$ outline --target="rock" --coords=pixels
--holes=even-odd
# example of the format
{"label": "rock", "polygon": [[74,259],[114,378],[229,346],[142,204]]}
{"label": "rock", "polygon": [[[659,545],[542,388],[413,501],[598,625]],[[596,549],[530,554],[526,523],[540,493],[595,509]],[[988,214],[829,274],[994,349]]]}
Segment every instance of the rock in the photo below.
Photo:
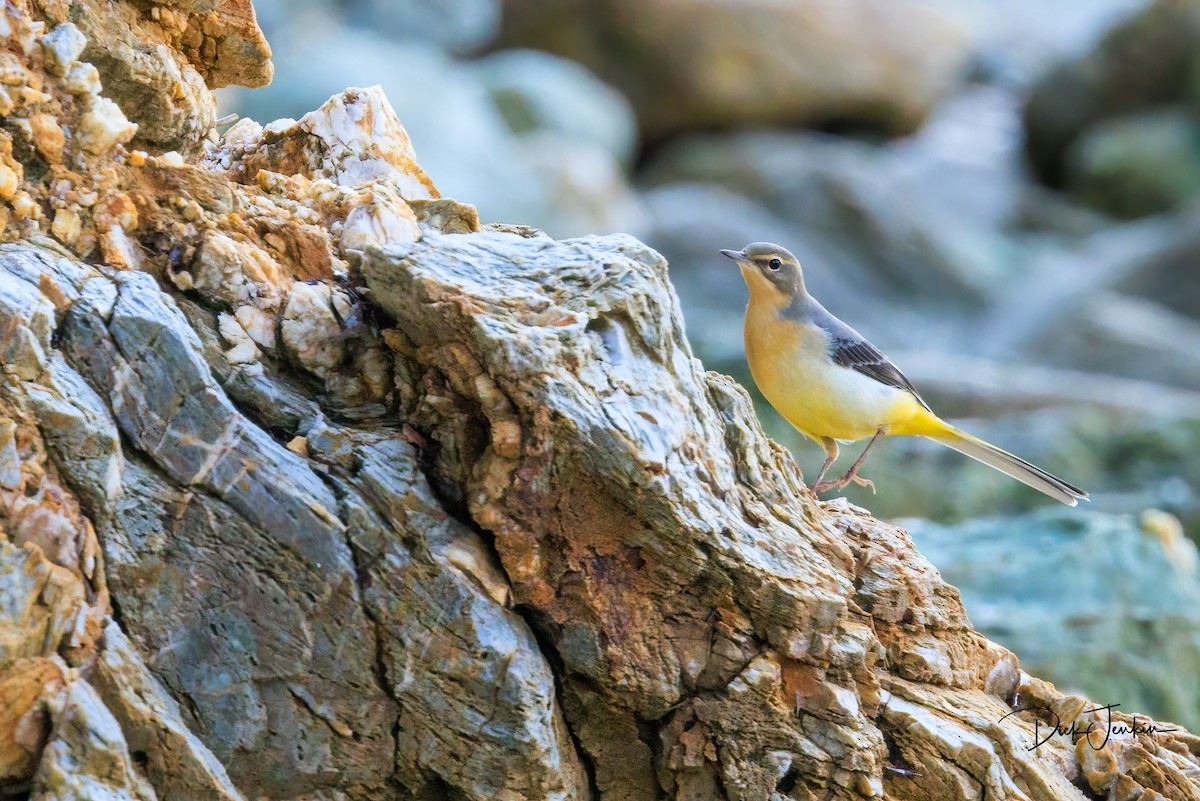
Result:
{"label": "rock", "polygon": [[1072,144],[1066,157],[1066,188],[1084,203],[1111,214],[1122,217],[1141,217],[1170,210],[1185,204],[1200,192],[1200,128],[1187,110],[1176,109],[1115,117],[1095,124]]}
{"label": "rock", "polygon": [[487,90],[512,131],[518,134],[546,131],[561,133],[575,141],[595,144],[626,165],[632,160],[637,142],[637,130],[632,108],[624,96],[601,82],[590,72],[576,63],[544,53],[528,50],[510,50],[491,54],[472,63],[473,70]]}
{"label": "rock", "polygon": [[643,136],[653,141],[690,130],[817,125],[834,122],[871,126],[889,133],[908,133],[917,129],[937,101],[956,85],[966,54],[966,33],[941,11],[922,3],[882,3],[866,0],[833,4],[817,0],[789,4],[695,0],[683,3],[612,0],[603,3],[567,2],[548,10],[538,3],[510,0],[505,5],[500,45],[537,48],[579,61],[625,93],[636,107]]}
{"label": "rock", "polygon": [[[180,24],[179,46],[204,78],[207,85],[213,89],[234,85],[257,87],[269,84],[274,73],[271,57],[271,50],[256,21],[255,10],[250,0],[201,0],[190,4],[191,16],[186,25]],[[166,15],[160,10],[160,17]]]}
{"label": "rock", "polygon": [[86,45],[86,39],[76,26],[69,21],[56,27],[41,38],[40,42],[47,61],[47,70],[54,74],[61,76],[65,75],[82,53]]}
{"label": "rock", "polygon": [[369,30],[382,31],[389,37],[417,39],[423,42],[432,42],[444,48],[459,51],[470,50],[487,43],[496,33],[500,24],[501,0],[418,0],[402,3],[393,3],[386,0],[352,0],[338,4],[349,23]]}
{"label": "rock", "polygon": [[170,150],[193,152],[214,124],[216,106],[208,87],[222,86],[235,79],[253,87],[271,80],[270,51],[256,23],[249,0],[226,0],[211,11],[195,13],[158,8],[146,16],[129,4],[94,4],[80,0],[71,5],[70,18],[89,40],[82,57],[97,68],[107,96],[119,105],[127,118],[138,126],[139,144],[159,152]]}
{"label": "rock", "polygon": [[1047,344],[1042,353],[1046,360],[1062,367],[1130,377],[1200,392],[1200,319],[1192,319],[1152,301],[1115,292],[1093,292],[1065,314],[1039,338]]}
{"label": "rock", "polygon": [[230,347],[224,354],[226,361],[235,364],[247,364],[259,361],[261,354],[254,341],[235,317],[223,313],[218,315],[218,331],[221,337]]}
{"label": "rock", "polygon": [[417,218],[412,209],[397,196],[388,197],[384,192],[379,192],[366,204],[357,206],[347,215],[339,243],[343,257],[349,258],[350,253],[363,250],[369,247],[415,241],[421,234]]}
{"label": "rock", "polygon": [[69,93],[80,96],[97,95],[101,92],[101,85],[98,71],[92,64],[75,64],[68,72],[64,81],[64,87]]}
{"label": "rock", "polygon": [[132,752],[145,758],[144,769],[159,795],[167,798],[186,797],[211,799],[215,801],[242,801],[243,796],[232,784],[223,766],[186,726],[180,707],[144,664],[139,653],[114,621],[109,620],[104,628],[106,642],[94,681],[101,699],[116,718]]}
{"label": "rock", "polygon": [[1118,767],[1116,758],[1110,749],[1099,747],[1100,743],[1093,743],[1090,737],[1083,737],[1076,744],[1076,755],[1083,770],[1085,779],[1094,792],[1104,792],[1114,786],[1117,776]]}
{"label": "rock", "polygon": [[345,357],[344,344],[341,339],[341,325],[334,310],[332,299],[334,290],[327,284],[311,285],[297,281],[292,288],[280,327],[283,342],[299,365],[323,377],[338,366]]}
{"label": "rock", "polygon": [[[106,505],[104,537],[114,548],[108,552],[110,582],[117,587],[137,586],[160,568],[195,576],[204,592],[170,604],[151,595],[122,605],[127,627],[141,648],[160,655],[155,665],[166,686],[190,699],[190,721],[241,787],[310,787],[335,759],[347,781],[364,781],[387,761],[392,741],[384,723],[392,705],[372,680],[373,634],[359,607],[351,554],[341,537],[336,502],[316,476],[296,462],[281,468],[293,474],[281,483],[265,473],[275,459],[253,455],[260,448],[296,459],[218,401],[218,411],[191,417],[190,411],[224,395],[209,379],[195,339],[177,311],[164,306],[147,284],[127,282],[111,312],[111,332],[81,307],[71,320],[70,348],[78,365],[105,392],[131,393],[115,405],[130,412],[117,415],[125,434],[145,443],[147,437],[181,437],[172,457],[160,465],[127,465],[120,499]],[[278,534],[260,544],[268,553],[294,549],[295,556],[276,561],[277,578],[206,570],[197,555],[219,544],[210,538],[216,530],[245,541],[258,524]],[[308,604],[319,604],[337,620],[335,627],[299,623]],[[177,391],[192,398],[167,419],[158,417],[159,399],[166,401]],[[157,330],[160,338],[156,351],[145,351],[126,338]],[[156,354],[152,362],[124,362],[117,349]],[[175,487],[165,477],[192,474],[180,483],[203,489],[202,497]],[[148,320],[157,314],[181,327],[173,335]],[[171,550],[158,532],[166,519],[174,520]],[[209,604],[222,594],[239,601],[209,612]],[[284,506],[264,502],[262,493],[290,495]],[[165,519],[144,513],[153,508],[167,510]],[[121,376],[122,391],[102,376]],[[282,587],[296,588],[302,594],[292,599]],[[240,686],[230,694],[229,680],[236,675]],[[333,538],[316,536],[319,531],[338,534]]]}
{"label": "rock", "polygon": [[[69,569],[46,558],[41,546],[32,540],[22,547],[8,541],[5,529],[15,521],[18,525],[16,533],[19,537],[21,520],[12,514],[12,492],[4,490],[7,509],[0,511],[0,787],[13,783],[25,786],[45,762],[45,748],[53,730],[61,740],[63,723],[52,704],[63,696],[65,687],[74,679],[70,668],[56,652],[61,643],[65,654],[84,655],[91,643],[85,644],[89,614],[83,582]],[[49,526],[57,522],[46,515]],[[100,604],[108,604],[105,593]],[[21,514],[26,519],[37,515]]]}
{"label": "rock", "polygon": [[[352,484],[364,497],[342,495],[363,559],[379,560],[379,574],[364,600],[373,615],[387,616],[398,635],[386,645],[390,690],[408,708],[429,709],[427,714],[408,714],[398,730],[406,743],[401,771],[412,788],[451,777],[473,797],[489,798],[509,787],[524,786],[532,797],[564,792],[581,781],[568,735],[554,708],[553,679],[523,621],[503,608],[505,583],[472,533],[449,522],[431,492],[418,483],[405,495],[401,488],[419,480],[407,445],[390,446],[375,438],[359,445],[344,432],[332,432],[345,441],[359,477]],[[258,710],[287,716],[286,739],[300,726],[307,743],[325,741],[326,760],[357,748],[364,756],[343,756],[345,767],[365,758],[369,748],[374,757],[391,762],[395,746],[390,735],[376,744],[370,739],[372,717],[392,709],[390,702],[367,699],[351,706],[314,676],[374,686],[371,667],[355,660],[365,633],[350,631],[361,612],[334,612],[339,642],[326,644],[319,627],[292,615],[292,602],[246,574],[234,582],[252,581],[235,592],[241,603],[260,604],[252,619],[228,605],[216,617],[151,598],[122,603],[123,616],[137,634],[138,649],[157,653],[156,670],[173,693],[186,692],[189,712],[177,722],[170,701],[155,697],[154,683],[137,668],[135,652],[114,629],[101,675],[102,696],[121,724],[126,739],[148,753],[150,775],[157,792],[185,783],[192,798],[201,791],[234,798],[237,791],[187,728],[198,728],[239,785],[277,781],[300,787],[305,780],[302,764],[275,781],[258,770],[264,749],[252,739],[267,721]],[[173,492],[154,467],[132,462],[122,470],[119,500],[101,499],[110,580],[122,587],[143,582],[148,574],[183,556],[166,556],[157,518],[142,518],[143,512],[156,506],[179,511],[171,548],[189,550],[190,530],[209,540],[218,529],[241,539],[251,531],[220,502],[195,518],[192,503],[210,504],[190,493],[149,501],[154,493]],[[164,383],[144,389],[126,368],[106,369],[104,375],[117,376],[145,400],[121,403],[122,408],[142,407],[158,398],[175,405],[162,391],[168,384],[186,390],[194,382],[178,370],[189,371],[188,335],[179,340],[160,339]],[[300,536],[309,536],[314,558],[321,575],[336,577],[346,546],[340,534],[332,539],[311,539],[312,525],[339,526],[331,499],[317,500],[293,511]],[[434,730],[421,724],[461,705],[464,685],[477,700],[470,703],[498,705],[487,730],[497,739],[495,748],[479,750],[476,724],[467,719],[460,742],[438,751],[447,736],[441,725]],[[475,636],[490,644],[482,655],[460,647],[461,632],[448,636],[431,652],[428,633],[445,612],[439,603],[417,611],[439,581],[441,603],[467,605]],[[107,313],[116,330],[137,328],[123,322],[129,313],[157,314],[187,326],[150,295],[131,302],[128,290]],[[421,535],[442,555],[435,559],[408,551],[394,535],[395,527],[418,525],[405,510],[426,509],[420,518],[439,528]],[[318,660],[337,657],[338,667],[319,668],[310,675],[271,676],[271,672],[309,652]],[[209,677],[214,672],[264,676],[260,690],[247,686],[233,698]],[[237,647],[229,652],[216,640],[206,646],[193,638],[207,635],[189,625],[189,614],[199,614],[204,633],[223,626]],[[334,610],[346,592],[356,598],[358,582],[341,578],[321,599],[322,607]],[[449,671],[444,686],[432,694],[427,681],[433,674],[413,667],[418,652],[436,658],[429,671]],[[310,427],[307,450],[319,463],[330,458],[329,435]],[[186,571],[215,593],[228,580],[219,573],[197,574],[198,564]],[[279,583],[303,589],[311,579],[293,574]],[[170,464],[169,470],[181,469],[187,459],[187,445]],[[182,615],[172,624],[153,624],[155,614]],[[152,429],[187,428],[178,413],[171,427],[149,422]],[[241,648],[255,647],[250,673]],[[362,769],[376,771],[380,781],[389,771],[366,762]],[[83,347],[83,334],[68,335],[73,347]],[[292,622],[271,634],[280,614]],[[292,529],[280,522],[269,529],[281,533]],[[295,477],[302,483],[313,475],[302,469]],[[338,746],[340,739],[353,737],[354,745]],[[459,667],[447,668],[445,659],[457,659]],[[82,362],[97,367],[91,356],[81,355]],[[124,423],[142,426],[135,414]],[[212,469],[224,472],[219,456]],[[242,767],[241,759],[251,760],[256,767]],[[260,504],[260,511],[268,513],[273,504]],[[375,509],[390,510],[382,521]],[[123,279],[140,286],[132,274]],[[132,621],[147,620],[146,628]]]}
{"label": "rock", "polygon": [[137,132],[139,126],[128,121],[117,104],[103,97],[97,97],[92,100],[91,106],[81,118],[77,134],[77,141],[80,147],[87,152],[96,155],[106,152],[114,146],[128,142]]}
{"label": "rock", "polygon": [[1187,0],[1157,0],[1114,27],[1092,51],[1061,64],[1037,82],[1025,108],[1026,152],[1038,177],[1052,186],[1063,187],[1069,174],[1072,151],[1077,141],[1099,123],[1165,106],[1190,104],[1191,76],[1196,66],[1193,42],[1200,28],[1200,4]]}
{"label": "rock", "polygon": [[[392,439],[355,437],[352,433],[316,429],[309,432],[309,447],[319,461],[331,458],[325,444],[332,434],[343,441],[359,471],[354,486],[361,495],[349,517],[355,524],[354,542],[370,565],[365,602],[381,629],[389,632],[381,655],[391,689],[403,709],[397,724],[397,767],[404,783],[413,789],[449,781],[468,798],[525,797],[583,798],[588,780],[554,691],[555,678],[526,620],[510,607],[510,588],[503,570],[481,537],[442,510],[435,494],[420,473],[408,444]],[[410,549],[388,534],[393,529],[416,533],[421,546]]]}
{"label": "rock", "polygon": [[1145,6],[1148,0],[1087,0],[1051,7],[1037,0],[1014,0],[1001,7],[983,0],[935,0],[935,5],[970,30],[973,71],[985,81],[1009,86],[1026,87],[1063,59],[1077,56],[1091,47],[1116,22]]}
{"label": "rock", "polygon": [[[142,257],[124,229],[132,226],[133,205],[126,194],[116,192],[118,164],[125,164],[126,151],[121,147],[137,136],[152,147],[193,149],[211,127],[213,97],[189,62],[174,48],[181,43],[172,38],[190,24],[187,15],[160,8],[147,16],[123,3],[98,12],[85,0],[72,3],[50,3],[45,8],[46,19],[35,19],[14,6],[6,15],[5,31],[11,46],[4,55],[5,87],[0,103],[5,109],[0,145],[5,168],[0,173],[0,194],[7,203],[0,216],[5,241],[47,230],[80,257],[96,253],[116,266],[137,268]],[[18,154],[32,147],[51,172],[46,180],[27,180],[23,170],[15,169],[13,143]],[[230,54],[221,50],[221,32],[213,32],[208,41],[229,62],[247,57],[247,53]],[[241,0],[229,0],[212,14],[229,13]],[[261,37],[250,16],[242,32]],[[124,212],[112,213],[114,198],[124,198]],[[249,78],[252,72],[244,61],[234,67]],[[97,37],[107,42],[105,47],[95,48]],[[145,155],[129,157],[144,164]]]}
{"label": "rock", "polygon": [[52,734],[46,745],[33,780],[31,798],[40,801],[63,799],[67,801],[84,801],[95,798],[118,798],[136,801],[156,801],[157,796],[149,783],[141,776],[118,723],[91,686],[86,681],[74,681],[58,695],[47,702],[53,723]]}
{"label": "rock", "polygon": [[[442,54],[427,48],[397,45],[364,33],[348,34],[333,28],[315,52],[285,54],[280,71],[287,79],[252,95],[234,95],[230,107],[237,110],[253,98],[253,110],[274,117],[299,116],[349,85],[372,86],[382,77],[373,66],[382,61],[396,65],[393,74],[407,76],[402,83],[382,83],[382,92],[398,104],[399,115],[411,119],[416,108],[438,105],[446,116],[409,125],[406,135],[414,138],[423,163],[451,195],[468,196],[452,183],[447,186],[447,178],[460,174],[462,160],[485,151],[497,140],[504,140],[506,127],[476,80],[463,80],[466,71]],[[428,102],[437,97],[439,103]]]}
{"label": "rock", "polygon": [[386,180],[398,189],[402,197],[416,199],[436,198],[438,194],[430,178],[417,164],[410,140],[380,88],[376,86],[366,89],[352,89],[330,98],[317,110],[290,124],[275,125],[266,131],[249,120],[230,130],[219,148],[211,149],[207,155],[209,165],[230,171],[232,175],[247,181],[254,181],[266,165],[286,167],[292,173],[311,180],[327,179],[340,186],[360,186],[376,180]]}
{"label": "rock", "polygon": [[[134,213],[113,199],[97,205],[120,227],[175,232],[174,245],[144,251],[172,284],[205,300],[175,306],[137,272],[103,274],[33,248],[6,251],[0,307],[11,359],[29,383],[29,395],[56,394],[35,408],[55,435],[105,540],[107,570],[92,580],[129,589],[169,563],[207,589],[176,594],[181,604],[138,590],[121,608],[130,644],[114,629],[101,678],[103,700],[124,739],[67,746],[40,763],[52,782],[65,770],[67,752],[98,748],[119,765],[134,752],[135,793],[237,798],[240,787],[291,796],[328,787],[374,796],[397,768],[413,792],[449,783],[480,799],[520,791],[535,797],[578,793],[582,772],[554,699],[553,676],[521,618],[503,611],[504,582],[466,528],[444,534],[437,562],[400,544],[394,527],[408,525],[399,510],[359,533],[354,547],[343,538],[342,503],[366,520],[396,501],[393,473],[355,468],[377,496],[372,502],[342,494],[337,502],[305,468],[284,483],[312,496],[272,523],[245,521],[279,506],[250,499],[262,486],[252,477],[275,458],[237,468],[224,456],[244,447],[273,449],[299,460],[260,430],[243,429],[231,405],[189,419],[186,396],[204,403],[224,395],[210,376],[206,358],[250,407],[278,416],[279,404],[256,404],[276,367],[269,350],[255,354],[255,345],[274,336],[275,318],[310,293],[322,295],[333,322],[312,352],[339,348],[347,362],[317,362],[336,406],[376,386],[390,393],[391,364],[374,340],[367,312],[346,288],[330,286],[337,260],[322,271],[305,252],[328,253],[350,234],[361,247],[411,240],[420,224],[469,231],[479,226],[466,206],[430,198],[395,116],[380,96],[349,92],[298,125],[244,131],[212,149],[210,172],[174,158],[141,158],[119,167],[115,180],[137,200]],[[359,545],[411,564],[422,582],[443,582],[445,603],[469,603],[479,624],[468,630],[492,643],[483,657],[447,638],[434,653],[459,660],[441,689],[432,694],[425,669],[400,679],[444,611],[430,605],[427,618],[412,613],[422,594],[393,597],[393,589],[366,590],[347,573]],[[217,544],[216,531],[245,540],[250,524],[274,533],[262,544],[270,553],[284,536],[312,565],[278,578],[181,566]],[[494,748],[480,750],[476,723],[468,719],[460,742],[440,751],[446,733],[409,714],[396,731],[412,748],[396,763],[395,697],[409,709],[435,700],[438,709],[460,708],[468,680],[472,706],[492,703]],[[141,443],[180,436],[167,462],[110,460],[95,483],[106,435],[115,440],[116,425]],[[368,459],[343,446],[335,460],[308,406],[304,452],[339,467]],[[386,646],[394,664],[376,663],[377,632],[365,615],[386,612],[416,628]],[[333,639],[295,606],[311,602],[329,610]],[[257,167],[247,183],[234,183],[216,171],[237,168],[253,155]],[[78,649],[80,614],[72,604],[66,648]],[[137,667],[144,653],[155,653],[155,681]],[[47,323],[61,311],[63,332],[54,345]],[[313,153],[290,147],[292,138],[321,142]],[[21,450],[15,476],[40,462]],[[424,197],[419,220],[401,195]],[[237,602],[206,612],[220,593]],[[387,456],[390,471],[401,457],[411,458],[403,448]],[[29,537],[12,514],[11,536]],[[174,711],[162,691],[187,702]],[[210,350],[222,335],[236,348]],[[20,618],[11,624],[20,632],[36,623]],[[72,350],[75,366],[62,359],[59,347]],[[231,675],[248,684],[228,693]],[[71,552],[58,548],[55,558],[70,563]],[[353,210],[365,209],[373,216],[357,222]],[[43,498],[19,486],[18,498]],[[37,766],[25,755],[21,774]],[[385,669],[398,683],[382,684]]]}
{"label": "rock", "polygon": [[[871,616],[883,641],[877,645],[840,626],[837,567],[828,579],[833,597],[810,617],[821,636],[765,624],[774,657],[746,657],[746,624],[761,613],[741,565],[787,573],[790,553],[824,574],[826,562],[806,535],[794,540],[789,527],[808,516],[786,491],[732,516],[705,506],[733,502],[726,458],[733,457],[735,475],[774,477],[754,484],[775,491],[794,474],[768,454],[737,456],[758,439],[733,438],[730,452],[711,444],[725,440],[715,430],[691,456],[690,432],[728,424],[748,400],[715,375],[690,371],[679,327],[648,328],[637,321],[663,319],[662,309],[646,305],[646,287],[663,280],[661,261],[630,239],[588,239],[541,246],[531,259],[522,236],[498,232],[462,238],[428,236],[419,243],[369,255],[364,268],[370,290],[407,333],[408,375],[423,364],[461,366],[444,378],[424,374],[432,396],[409,417],[441,440],[433,475],[448,497],[463,497],[473,518],[497,533],[497,549],[519,603],[537,610],[535,619],[574,678],[564,682],[564,707],[584,750],[591,754],[601,791],[634,793],[652,767],[668,789],[736,784],[748,793],[777,782],[781,760],[799,783],[822,775],[791,732],[808,694],[838,699],[846,720],[824,716],[820,741],[845,743],[859,758],[876,751],[858,738],[873,736],[857,715],[879,697],[857,682],[857,703],[834,689],[820,695],[803,665],[824,652],[828,637],[844,642],[848,670],[878,646],[905,681],[936,683],[985,682],[1002,655],[970,657],[912,629],[924,620],[957,620],[940,591],[927,585],[897,585],[890,549],[904,547],[879,530],[863,541],[849,518],[828,524],[856,552],[855,603]],[[679,621],[685,613],[674,605],[628,605],[642,583],[705,588],[715,595],[692,609],[698,620],[715,607],[722,621],[715,632],[732,658],[695,658],[680,641],[673,655],[646,662],[629,654],[660,653],[642,639],[662,626],[660,614]],[[589,520],[611,508],[606,500],[638,486],[640,520],[632,539],[613,542],[610,533],[629,529],[630,521],[569,530],[547,528],[536,513],[572,491],[572,442],[579,442],[589,469]],[[927,760],[917,771],[922,776],[944,775],[913,732],[938,730],[914,724],[928,714],[916,703],[893,698],[881,708],[885,728],[910,756]],[[668,747],[658,759],[617,735],[664,708],[675,712],[658,737]],[[704,558],[662,556],[683,525],[720,535]],[[676,490],[689,469],[704,472],[707,488],[685,507],[659,517],[660,499]],[[691,381],[704,381],[719,413],[713,419],[694,407],[646,406],[650,398],[692,397]],[[697,750],[687,732],[699,727],[704,737],[763,743],[768,752]],[[570,380],[543,377],[555,354],[584,349]],[[589,591],[563,599],[546,578],[563,572],[577,574]],[[490,438],[457,429],[464,408],[479,408],[488,422]],[[770,730],[751,735],[764,720],[761,703],[780,694],[798,710],[766,719]],[[689,697],[683,686],[727,686],[729,694],[711,704]],[[591,422],[546,430],[569,409],[593,408]],[[607,253],[597,264],[565,269],[585,247]],[[610,445],[638,455],[635,470],[623,460],[604,467]],[[582,622],[590,619],[618,627],[597,641]],[[754,544],[767,549],[748,564],[732,555]],[[573,302],[556,288],[577,283],[588,288]],[[497,350],[479,342],[481,333],[507,342]],[[477,327],[480,316],[506,318],[506,324]],[[759,538],[741,525],[769,526],[770,536]],[[587,387],[596,387],[604,401],[589,407]],[[873,785],[868,769],[857,783],[868,796]],[[620,434],[605,434],[603,421],[618,421]],[[603,769],[612,759],[621,762],[621,773]],[[633,693],[623,688],[635,663]],[[610,587],[616,616],[600,587]],[[561,479],[551,483],[539,471],[550,470]],[[544,276],[552,269],[557,279],[548,289]],[[523,408],[548,410],[531,419]],[[742,704],[758,709],[751,723]],[[777,595],[772,608],[794,601]],[[447,405],[447,393],[466,395]],[[553,441],[553,456],[539,449]],[[821,675],[829,682],[835,661]]]}
{"label": "rock", "polygon": [[172,274],[172,280],[181,289],[195,289],[225,308],[235,308],[250,304],[265,311],[277,311],[287,291],[287,282],[280,267],[266,251],[251,242],[242,242],[220,232],[211,232],[201,241],[191,265]]}
{"label": "rock", "polygon": [[60,694],[66,680],[66,669],[60,659],[43,657],[36,659],[22,659],[7,663],[0,672],[0,766],[0,784],[26,781],[33,775],[50,733],[50,720],[42,702],[44,696],[56,696]]}
{"label": "rock", "polygon": [[[1200,721],[1198,688],[1179,679],[1200,669],[1200,649],[1196,645],[1200,622],[1191,612],[1200,600],[1196,545],[1177,534],[1167,540],[1129,515],[1113,516],[1091,512],[1069,513],[1048,510],[1012,519],[988,519],[947,527],[916,521],[906,521],[918,546],[934,560],[942,574],[962,590],[964,607],[979,630],[1022,655],[1023,669],[1040,673],[1068,692],[1082,692],[1102,704],[1117,703],[1122,711],[1138,710],[1188,726]],[[1100,766],[1084,766],[1089,773],[1100,772]]]}
{"label": "rock", "polygon": [[0,200],[8,201],[13,199],[20,181],[12,168],[6,165],[0,165]]}
{"label": "rock", "polygon": [[[469,198],[485,221],[528,221],[559,235],[628,228],[642,212],[625,176],[621,160],[630,152],[629,112],[621,98],[575,64],[540,53],[496,57],[494,76],[489,58],[481,65],[459,62],[427,44],[389,40],[374,32],[341,28],[336,17],[317,14],[315,18],[292,15],[283,37],[303,35],[315,43],[308,51],[281,54],[280,80],[261,91],[225,95],[227,108],[260,116],[298,117],[348,85],[370,86],[379,82],[403,119],[421,162],[446,197]],[[393,65],[385,74],[377,70],[380,62]],[[535,76],[529,66],[536,63],[543,69]]]}
{"label": "rock", "polygon": [[5,540],[0,543],[0,567],[3,571],[3,623],[3,637],[0,641],[0,666],[6,674],[20,660],[46,656],[45,641],[59,642],[73,630],[83,598],[83,589],[66,569],[46,559],[41,549],[33,544],[22,547]]}

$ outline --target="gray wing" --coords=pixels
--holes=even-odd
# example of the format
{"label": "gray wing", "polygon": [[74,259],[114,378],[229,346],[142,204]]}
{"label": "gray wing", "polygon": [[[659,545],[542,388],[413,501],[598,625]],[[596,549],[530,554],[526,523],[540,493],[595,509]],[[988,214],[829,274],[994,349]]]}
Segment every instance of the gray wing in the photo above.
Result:
{"label": "gray wing", "polygon": [[814,301],[811,320],[830,335],[830,355],[836,364],[852,369],[885,385],[910,392],[925,408],[929,408],[906,376],[880,351],[855,330],[834,316]]}

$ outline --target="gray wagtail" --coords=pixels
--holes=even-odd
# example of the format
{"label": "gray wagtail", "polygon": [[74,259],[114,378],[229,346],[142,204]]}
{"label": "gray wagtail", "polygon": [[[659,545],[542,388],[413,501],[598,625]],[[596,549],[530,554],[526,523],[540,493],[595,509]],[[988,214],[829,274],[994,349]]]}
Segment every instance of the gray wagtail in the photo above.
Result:
{"label": "gray wagtail", "polygon": [[[789,251],[771,243],[754,243],[740,251],[724,250],[719,252],[737,262],[750,291],[744,329],[746,356],[755,382],[772,406],[795,428],[824,447],[827,457],[812,488],[817,493],[843,488],[851,482],[874,489],[873,482],[856,475],[872,446],[885,435],[925,436],[992,467],[1072,507],[1088,494],[1022,459],[947,424],[932,411],[905,376],[878,350],[858,333],[829,312],[807,292],[799,263]],[[825,474],[839,454],[838,443],[867,439],[871,440],[847,473],[834,481],[824,481]]]}

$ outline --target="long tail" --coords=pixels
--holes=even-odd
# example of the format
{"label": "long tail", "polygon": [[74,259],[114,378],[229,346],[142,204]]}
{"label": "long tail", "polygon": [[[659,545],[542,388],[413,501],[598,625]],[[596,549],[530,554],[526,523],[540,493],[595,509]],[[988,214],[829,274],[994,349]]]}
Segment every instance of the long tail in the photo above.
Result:
{"label": "long tail", "polygon": [[988,465],[1069,506],[1076,506],[1079,500],[1089,500],[1086,492],[1020,458],[978,438],[944,424],[944,429],[926,436],[957,451]]}

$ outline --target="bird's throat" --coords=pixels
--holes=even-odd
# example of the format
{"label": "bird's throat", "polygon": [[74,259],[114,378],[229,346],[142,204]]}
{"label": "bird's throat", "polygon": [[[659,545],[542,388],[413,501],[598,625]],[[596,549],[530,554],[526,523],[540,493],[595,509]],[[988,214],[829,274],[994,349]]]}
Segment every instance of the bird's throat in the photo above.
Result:
{"label": "bird's throat", "polygon": [[760,313],[766,312],[774,316],[791,303],[792,298],[769,280],[754,266],[746,265],[738,265],[750,291],[750,308]]}

